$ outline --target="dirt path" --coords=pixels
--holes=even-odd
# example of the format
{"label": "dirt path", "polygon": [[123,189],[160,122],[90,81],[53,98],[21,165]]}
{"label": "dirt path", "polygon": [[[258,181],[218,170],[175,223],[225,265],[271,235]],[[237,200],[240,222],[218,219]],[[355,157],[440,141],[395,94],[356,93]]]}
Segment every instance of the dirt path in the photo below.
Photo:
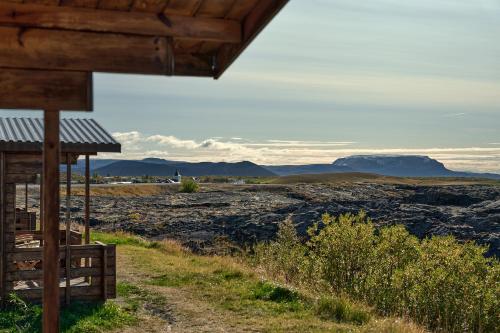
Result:
{"label": "dirt path", "polygon": [[[140,328],[141,332],[178,332],[187,333],[210,332],[262,332],[258,328],[250,326],[245,321],[254,321],[250,318],[235,318],[233,312],[230,316],[226,313],[214,310],[212,306],[197,297],[182,289],[158,286],[151,286],[144,282],[155,276],[155,271],[144,271],[144,266],[138,265],[137,260],[130,252],[130,249],[119,247],[117,253],[117,281],[129,283],[139,286],[155,295],[159,295],[163,297],[167,300],[168,305],[158,308],[148,309],[150,313],[144,313],[141,317]],[[127,333],[138,332],[136,326],[122,331]]]}

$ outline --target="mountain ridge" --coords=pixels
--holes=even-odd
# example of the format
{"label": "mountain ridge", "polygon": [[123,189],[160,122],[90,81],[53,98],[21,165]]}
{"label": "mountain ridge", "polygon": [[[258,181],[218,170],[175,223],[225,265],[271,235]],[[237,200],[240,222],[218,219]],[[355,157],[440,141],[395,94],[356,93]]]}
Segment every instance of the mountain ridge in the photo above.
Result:
{"label": "mountain ridge", "polygon": [[[492,173],[480,173],[456,171],[447,168],[440,162],[427,156],[415,155],[355,155],[341,158],[329,164],[279,165],[259,165],[248,161],[236,162],[196,162],[174,161],[157,158],[147,158],[140,160],[98,159],[90,159],[91,172],[106,176],[141,176],[145,175],[158,176],[172,176],[178,168],[182,175],[191,176],[247,176],[251,177],[266,176],[282,176],[308,174],[342,173],[355,172],[369,173],[388,176],[405,177],[455,177],[500,179],[500,175]],[[84,160],[79,160],[73,171],[82,174],[84,170]]]}

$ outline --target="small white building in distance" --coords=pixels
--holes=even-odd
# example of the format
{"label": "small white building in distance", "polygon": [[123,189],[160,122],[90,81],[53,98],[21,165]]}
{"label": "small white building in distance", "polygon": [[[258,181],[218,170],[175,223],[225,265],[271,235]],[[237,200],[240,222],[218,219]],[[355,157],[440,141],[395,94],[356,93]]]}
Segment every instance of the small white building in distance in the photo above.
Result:
{"label": "small white building in distance", "polygon": [[182,177],[178,169],[176,169],[173,179],[175,182],[179,182],[180,184]]}

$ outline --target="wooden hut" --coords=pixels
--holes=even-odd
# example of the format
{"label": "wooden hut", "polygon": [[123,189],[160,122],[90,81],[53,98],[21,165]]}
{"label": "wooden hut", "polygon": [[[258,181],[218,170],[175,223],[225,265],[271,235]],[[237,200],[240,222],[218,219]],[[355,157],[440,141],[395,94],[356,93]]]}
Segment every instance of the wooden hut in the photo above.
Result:
{"label": "wooden hut", "polygon": [[[43,120],[34,118],[0,118],[0,187],[2,207],[0,230],[1,247],[0,264],[0,295],[2,299],[12,291],[28,301],[40,302],[42,298],[43,279],[43,221],[37,218],[35,212],[30,211],[28,204],[28,184],[35,184],[41,180],[42,166]],[[116,283],[115,245],[90,244],[88,230],[90,213],[89,196],[89,157],[100,152],[120,152],[121,146],[98,123],[90,119],[62,119],[61,124],[61,141],[62,163],[66,165],[66,208],[65,227],[59,231],[60,247],[60,295],[67,304],[72,300],[102,300],[115,297]],[[85,238],[76,230],[71,230],[71,167],[81,155],[85,156],[86,165],[85,180]],[[25,186],[25,207],[16,207],[16,192],[20,184]]]}
{"label": "wooden hut", "polygon": [[35,109],[44,111],[43,176],[44,214],[43,281],[43,332],[59,332],[59,164],[61,154],[59,139],[60,110],[93,111],[92,72],[102,72],[209,77],[218,79],[254,39],[286,4],[287,0],[31,0],[0,0],[0,105],[0,109]]}

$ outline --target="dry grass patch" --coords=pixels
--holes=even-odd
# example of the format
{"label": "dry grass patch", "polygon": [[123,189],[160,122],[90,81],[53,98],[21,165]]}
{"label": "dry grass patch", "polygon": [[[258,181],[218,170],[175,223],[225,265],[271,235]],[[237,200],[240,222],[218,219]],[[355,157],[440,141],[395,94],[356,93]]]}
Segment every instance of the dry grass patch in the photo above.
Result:
{"label": "dry grass patch", "polygon": [[[178,185],[174,184],[170,185],[140,184],[133,184],[129,185],[92,185],[90,189],[90,196],[104,196],[127,197],[154,196],[169,193],[174,193],[178,191]],[[77,196],[83,196],[85,193],[85,188],[82,186],[76,186],[72,188],[72,195]],[[61,195],[65,195],[65,189],[61,191]]]}

